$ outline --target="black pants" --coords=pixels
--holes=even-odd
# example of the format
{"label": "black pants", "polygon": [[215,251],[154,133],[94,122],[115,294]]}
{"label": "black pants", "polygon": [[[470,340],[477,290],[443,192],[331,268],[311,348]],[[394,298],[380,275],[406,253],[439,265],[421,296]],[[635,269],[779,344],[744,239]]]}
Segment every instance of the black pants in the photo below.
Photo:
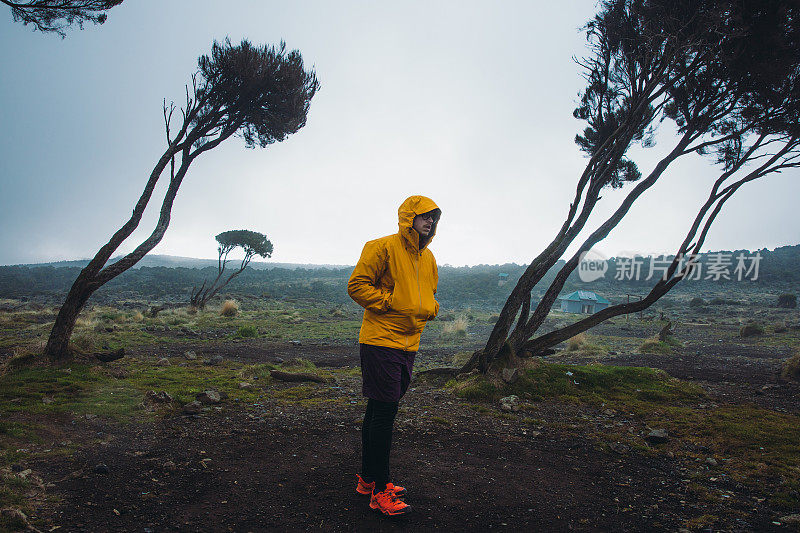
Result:
{"label": "black pants", "polygon": [[389,480],[389,459],[393,426],[398,408],[398,402],[384,402],[372,399],[368,399],[366,412],[362,426],[362,477],[367,481],[376,481],[375,492],[379,492],[385,489],[386,484]]}

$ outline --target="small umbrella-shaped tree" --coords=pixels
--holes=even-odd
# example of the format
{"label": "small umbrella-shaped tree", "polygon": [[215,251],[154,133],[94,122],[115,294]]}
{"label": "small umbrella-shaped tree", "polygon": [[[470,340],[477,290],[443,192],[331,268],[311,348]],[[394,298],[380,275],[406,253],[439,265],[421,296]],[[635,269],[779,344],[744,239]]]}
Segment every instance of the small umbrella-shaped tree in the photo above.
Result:
{"label": "small umbrella-shaped tree", "polygon": [[[190,297],[190,303],[193,307],[204,309],[208,301],[212,298],[233,279],[244,271],[253,257],[257,255],[264,258],[270,257],[273,251],[273,245],[263,233],[247,230],[230,230],[218,234],[215,238],[218,243],[218,274],[209,286],[205,280],[199,289],[193,288]],[[229,253],[240,246],[245,253],[238,269],[231,272],[227,277],[223,277],[228,259]]]}

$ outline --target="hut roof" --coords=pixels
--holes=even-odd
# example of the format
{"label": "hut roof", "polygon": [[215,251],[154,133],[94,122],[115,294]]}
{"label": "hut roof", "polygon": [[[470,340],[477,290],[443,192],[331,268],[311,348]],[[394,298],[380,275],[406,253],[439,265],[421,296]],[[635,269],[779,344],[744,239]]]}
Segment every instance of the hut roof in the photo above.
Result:
{"label": "hut roof", "polygon": [[609,300],[591,291],[577,290],[565,296],[560,297],[560,299],[571,301],[595,301],[599,303],[605,303],[610,304]]}

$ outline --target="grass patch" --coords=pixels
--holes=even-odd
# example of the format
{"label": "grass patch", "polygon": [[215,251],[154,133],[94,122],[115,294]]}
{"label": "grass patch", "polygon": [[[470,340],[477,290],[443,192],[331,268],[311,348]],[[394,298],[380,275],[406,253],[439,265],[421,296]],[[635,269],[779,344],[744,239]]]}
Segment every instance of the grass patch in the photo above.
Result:
{"label": "grass patch", "polygon": [[639,350],[641,353],[656,354],[668,354],[672,353],[672,349],[671,345],[667,342],[658,340],[657,338],[650,338],[652,339],[647,339],[640,345]]}
{"label": "grass patch", "polygon": [[437,416],[433,416],[432,415],[431,420],[432,421],[443,426],[449,427],[453,425],[453,422],[443,417]]}
{"label": "grass patch", "polygon": [[[194,400],[196,394],[208,389],[215,389],[222,392],[227,392],[231,400],[238,398],[243,401],[254,401],[258,395],[258,391],[238,388],[238,383],[242,381],[242,366],[224,364],[216,366],[211,366],[195,363],[184,366],[173,365],[164,367],[157,367],[147,362],[138,362],[127,367],[130,371],[129,375],[124,381],[133,387],[141,394],[149,390],[166,391],[176,400],[181,403],[186,403]],[[249,365],[251,376],[259,375],[259,379],[268,379],[268,370],[266,365]]]}
{"label": "grass patch", "polygon": [[[49,415],[54,413],[95,414],[123,421],[148,413],[141,404],[147,390],[165,391],[181,404],[193,401],[197,393],[211,388],[226,392],[230,397],[248,401],[254,400],[258,396],[258,391],[238,389],[238,383],[243,380],[243,368],[232,365],[209,366],[200,364],[173,365],[161,367],[148,362],[132,360],[117,365],[91,366],[77,363],[65,368],[48,367],[30,367],[8,372],[0,377],[0,419],[12,413],[24,413]],[[249,365],[245,373],[252,379],[255,375],[268,382],[270,365]],[[125,377],[113,377],[113,371],[119,367],[125,370]]]}
{"label": "grass patch", "polygon": [[301,385],[275,391],[272,396],[278,399],[293,401],[306,400],[311,398],[316,394],[317,390],[315,387],[308,385]]}
{"label": "grass patch", "polygon": [[136,411],[137,404],[141,403],[141,396],[138,392],[119,385],[113,379],[94,367],[86,365],[74,365],[68,369],[49,367],[30,367],[7,373],[0,377],[0,413],[24,412],[34,414],[73,412],[79,414],[92,413],[116,417],[123,417]]}
{"label": "grass patch", "polygon": [[449,385],[457,395],[468,400],[493,401],[511,394],[539,401],[546,399],[564,400],[571,403],[582,402],[594,405],[607,404],[627,405],[631,403],[668,400],[683,403],[695,401],[706,396],[701,388],[672,378],[663,371],[641,367],[627,367],[603,365],[572,365],[545,363],[535,367],[522,370],[519,381],[511,385],[496,383],[481,375],[472,376],[461,382],[450,381]]}

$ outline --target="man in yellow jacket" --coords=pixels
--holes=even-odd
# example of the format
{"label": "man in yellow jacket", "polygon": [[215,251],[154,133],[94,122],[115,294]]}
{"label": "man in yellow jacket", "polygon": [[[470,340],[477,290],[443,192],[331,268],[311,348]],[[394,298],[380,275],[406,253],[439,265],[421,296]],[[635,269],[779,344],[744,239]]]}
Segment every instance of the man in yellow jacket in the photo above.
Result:
{"label": "man in yellow jacket", "polygon": [[397,515],[409,512],[411,508],[400,499],[406,492],[404,488],[389,482],[389,457],[393,424],[400,400],[410,383],[414,360],[426,322],[438,315],[439,305],[434,297],[438,281],[438,272],[434,256],[427,247],[435,233],[441,211],[431,199],[423,196],[410,196],[398,208],[399,226],[398,233],[367,242],[348,283],[348,295],[365,309],[359,336],[363,394],[368,400],[362,430],[362,466],[356,490],[362,494],[371,494],[370,507],[387,515]]}

